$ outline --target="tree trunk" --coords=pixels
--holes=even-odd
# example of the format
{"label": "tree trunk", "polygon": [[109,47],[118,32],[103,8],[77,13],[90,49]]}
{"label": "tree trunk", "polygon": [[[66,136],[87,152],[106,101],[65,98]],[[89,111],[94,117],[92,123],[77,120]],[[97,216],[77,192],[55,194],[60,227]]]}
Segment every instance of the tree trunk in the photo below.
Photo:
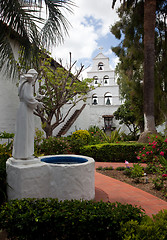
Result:
{"label": "tree trunk", "polygon": [[144,131],[141,135],[139,139],[140,142],[145,142],[147,139],[147,135],[148,133],[153,134],[151,133],[156,133],[155,123],[154,112],[154,75],[155,53],[155,32],[156,10],[156,0],[145,0],[144,7],[144,83],[143,87],[144,99]]}
{"label": "tree trunk", "polygon": [[48,126],[44,127],[43,131],[44,130],[46,134],[46,138],[48,138],[52,136],[53,132],[51,125],[47,124],[47,125]]}

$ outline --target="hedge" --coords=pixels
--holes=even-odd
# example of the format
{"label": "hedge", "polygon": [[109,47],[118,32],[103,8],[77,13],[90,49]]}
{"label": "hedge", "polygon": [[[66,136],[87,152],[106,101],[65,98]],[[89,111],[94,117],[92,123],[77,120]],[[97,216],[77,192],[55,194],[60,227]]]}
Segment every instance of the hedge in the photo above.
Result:
{"label": "hedge", "polygon": [[122,236],[121,227],[127,222],[131,220],[141,222],[145,215],[142,209],[129,204],[97,202],[91,201],[67,200],[62,202],[55,199],[23,199],[19,200],[12,200],[0,208],[0,229],[5,230],[8,234],[8,238],[20,240],[69,240],[73,239],[80,240],[108,240],[112,239],[117,240],[121,240]]}
{"label": "hedge", "polygon": [[80,149],[80,154],[88,156],[94,158],[95,161],[106,162],[123,162],[126,160],[130,162],[138,162],[137,156],[136,152],[137,154],[145,145],[146,144],[138,143],[107,143],[105,144],[91,145],[85,146]]}
{"label": "hedge", "polygon": [[162,210],[164,211],[161,211],[155,215],[152,216],[152,218],[145,216],[140,223],[136,221],[132,220],[129,221],[123,225],[122,226],[122,230],[121,228],[123,239],[126,240],[151,240],[166,240],[167,238],[167,210]]}

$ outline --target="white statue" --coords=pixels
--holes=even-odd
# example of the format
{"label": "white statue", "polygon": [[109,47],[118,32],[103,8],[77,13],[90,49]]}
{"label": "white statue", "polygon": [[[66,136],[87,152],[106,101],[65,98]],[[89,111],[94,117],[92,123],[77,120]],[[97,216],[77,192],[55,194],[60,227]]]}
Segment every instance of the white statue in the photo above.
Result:
{"label": "white statue", "polygon": [[37,77],[37,73],[35,69],[30,69],[27,74],[24,74],[21,76],[18,90],[18,94],[20,99],[20,103],[17,115],[16,126],[16,131],[14,141],[13,150],[13,154],[12,154],[15,159],[31,159],[33,158],[34,150],[34,134],[35,130],[34,121],[33,111],[37,106],[42,107],[42,103],[38,102],[35,98],[33,94],[33,86],[32,86],[34,82]]}

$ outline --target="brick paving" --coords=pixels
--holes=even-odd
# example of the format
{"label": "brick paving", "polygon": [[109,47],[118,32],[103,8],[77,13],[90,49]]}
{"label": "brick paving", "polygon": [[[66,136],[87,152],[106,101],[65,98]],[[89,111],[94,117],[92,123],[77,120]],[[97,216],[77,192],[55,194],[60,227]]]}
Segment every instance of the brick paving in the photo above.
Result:
{"label": "brick paving", "polygon": [[[126,203],[138,206],[141,206],[145,211],[147,215],[152,216],[152,214],[156,214],[161,210],[167,209],[167,202],[160,199],[140,189],[134,187],[126,183],[122,182],[110,177],[106,176],[95,171],[95,200],[98,201],[103,200],[101,201],[110,202],[117,202]],[[106,167],[113,166],[111,167],[115,168],[119,166],[125,166],[125,163],[104,163],[96,162],[95,164],[95,168],[100,167],[98,166]],[[130,164],[130,166],[132,165],[134,164]]]}

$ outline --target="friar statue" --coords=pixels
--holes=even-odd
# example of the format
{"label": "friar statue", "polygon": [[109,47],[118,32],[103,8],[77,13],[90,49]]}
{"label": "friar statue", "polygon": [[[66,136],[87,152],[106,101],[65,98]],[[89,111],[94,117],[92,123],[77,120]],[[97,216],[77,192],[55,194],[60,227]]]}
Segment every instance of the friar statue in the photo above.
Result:
{"label": "friar statue", "polygon": [[18,110],[17,114],[16,127],[16,131],[14,139],[13,149],[13,153],[12,154],[14,159],[21,159],[25,160],[29,159],[33,159],[34,149],[34,132],[35,134],[34,118],[33,111],[37,106],[42,107],[42,103],[36,100],[33,94],[33,84],[37,77],[37,73],[35,69],[31,69],[25,74],[21,75],[18,90],[18,94],[20,101],[19,109]]}

